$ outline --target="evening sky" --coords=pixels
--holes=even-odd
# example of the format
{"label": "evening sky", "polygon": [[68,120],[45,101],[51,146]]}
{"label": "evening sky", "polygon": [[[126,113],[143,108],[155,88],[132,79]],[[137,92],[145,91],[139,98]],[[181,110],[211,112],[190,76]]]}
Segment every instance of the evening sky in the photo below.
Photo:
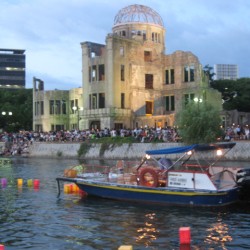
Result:
{"label": "evening sky", "polygon": [[54,89],[68,89],[82,86],[81,65],[81,48],[80,43],[87,41],[105,44],[106,34],[111,33],[115,15],[123,8],[129,5],[136,4],[146,5],[156,11],[162,17],[166,31],[166,54],[170,54],[177,50],[191,51],[198,57],[202,65],[227,64],[238,64],[240,77],[250,77],[250,48],[249,44],[250,38],[250,1],[246,0],[231,1],[227,0],[136,0],[90,0],[1,0],[0,17],[0,48],[11,49],[24,49],[26,56],[26,88],[32,88],[32,80],[34,76],[41,79],[45,82],[45,90]]}

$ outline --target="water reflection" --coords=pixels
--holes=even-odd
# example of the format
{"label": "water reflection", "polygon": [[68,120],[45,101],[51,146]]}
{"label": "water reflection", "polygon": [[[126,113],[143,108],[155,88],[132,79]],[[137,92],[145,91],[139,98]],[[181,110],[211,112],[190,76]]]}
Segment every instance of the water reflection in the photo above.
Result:
{"label": "water reflection", "polygon": [[136,242],[141,243],[147,247],[151,245],[151,243],[157,239],[158,237],[159,232],[156,228],[155,222],[156,218],[155,219],[156,215],[155,213],[150,213],[145,215],[145,219],[143,227],[138,228],[137,231],[138,234],[136,238]]}
{"label": "water reflection", "polygon": [[[7,250],[21,250],[25,249],[48,250],[72,250],[117,249],[121,245],[132,245],[134,250],[148,249],[153,250],[164,249],[179,250],[179,228],[186,226],[191,227],[191,249],[241,250],[249,249],[250,211],[249,206],[235,206],[227,208],[210,209],[206,208],[174,207],[165,207],[108,200],[90,197],[81,199],[79,195],[62,193],[60,199],[57,199],[57,184],[55,178],[65,170],[68,166],[77,165],[78,161],[67,160],[33,159],[17,159],[9,169],[0,168],[0,177],[8,177],[8,184],[6,188],[0,188],[0,226],[1,244],[5,245]],[[26,184],[28,179],[40,179],[40,188],[36,190]],[[17,178],[21,178],[25,181],[20,189],[17,184]],[[106,162],[102,164],[110,164]]]}
{"label": "water reflection", "polygon": [[227,242],[231,242],[233,239],[231,235],[230,236],[230,231],[228,226],[225,222],[224,224],[222,216],[219,212],[218,216],[217,221],[218,222],[211,224],[211,227],[207,229],[208,235],[206,236],[205,243],[209,244],[221,246],[221,249],[227,249],[226,244]]}

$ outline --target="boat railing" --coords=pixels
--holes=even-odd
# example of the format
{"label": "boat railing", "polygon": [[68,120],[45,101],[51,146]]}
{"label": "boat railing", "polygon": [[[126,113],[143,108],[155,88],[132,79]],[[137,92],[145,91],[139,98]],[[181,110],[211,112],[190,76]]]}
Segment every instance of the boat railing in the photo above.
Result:
{"label": "boat railing", "polygon": [[116,162],[117,163],[113,166],[91,165],[80,164],[64,170],[64,177],[71,178],[79,178],[99,180],[102,179],[103,181],[132,184],[130,183],[136,184],[136,169],[139,163],[138,161],[123,161],[121,160]]}
{"label": "boat railing", "polygon": [[208,172],[209,168],[209,166],[197,164],[186,164],[186,163],[182,165],[183,168],[187,170],[194,171]]}
{"label": "boat railing", "polygon": [[115,166],[111,167],[109,171],[108,180],[109,182],[113,182],[121,184],[124,184],[137,185],[137,166],[141,163],[137,161],[126,161],[120,160],[118,161],[117,161]]}
{"label": "boat railing", "polygon": [[64,170],[64,176],[67,177],[71,178],[80,177],[86,177],[90,175],[91,174],[98,174],[107,175],[109,172],[109,168],[111,167],[107,166],[95,165],[90,165],[80,164]]}

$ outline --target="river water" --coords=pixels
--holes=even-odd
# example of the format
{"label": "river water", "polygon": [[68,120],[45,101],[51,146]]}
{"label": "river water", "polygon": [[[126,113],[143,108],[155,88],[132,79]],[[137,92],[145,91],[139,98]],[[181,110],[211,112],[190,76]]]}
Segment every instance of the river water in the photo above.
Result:
{"label": "river water", "polygon": [[[117,249],[122,245],[133,245],[133,250],[146,249],[180,249],[179,240],[179,227],[190,227],[191,233],[191,249],[250,249],[250,205],[244,204],[239,204],[224,208],[212,208],[168,207],[162,207],[113,201],[95,198],[82,198],[77,194],[68,194],[62,193],[58,200],[57,195],[58,191],[55,178],[63,173],[64,169],[79,162],[75,160],[70,160],[14,158],[12,166],[0,166],[0,178],[7,178],[8,183],[5,188],[0,187],[0,244],[4,245],[6,250],[30,249],[35,250],[65,250],[82,249],[87,250],[98,249]],[[28,187],[26,182],[30,179],[39,179],[40,183],[39,188]],[[23,187],[18,187],[16,179],[23,179]]]}

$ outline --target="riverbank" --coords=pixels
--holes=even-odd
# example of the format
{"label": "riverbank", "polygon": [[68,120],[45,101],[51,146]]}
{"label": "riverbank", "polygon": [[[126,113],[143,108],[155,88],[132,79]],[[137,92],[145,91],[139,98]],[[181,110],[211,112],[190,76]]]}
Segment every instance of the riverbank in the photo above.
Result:
{"label": "riverbank", "polygon": [[[85,144],[83,148],[81,148],[81,143],[53,143],[39,142],[35,142],[29,146],[29,152],[26,157],[66,158],[70,158],[75,159],[75,158],[88,159],[140,159],[144,155],[146,150],[150,150],[164,148],[169,148],[184,145],[181,143],[130,143],[132,144],[125,143],[120,145],[114,144],[88,143],[83,143]],[[250,145],[249,141],[237,141],[235,147],[225,156],[224,160],[241,161],[250,161]],[[78,155],[79,149],[82,153],[81,156]],[[176,158],[173,155],[172,158]]]}

